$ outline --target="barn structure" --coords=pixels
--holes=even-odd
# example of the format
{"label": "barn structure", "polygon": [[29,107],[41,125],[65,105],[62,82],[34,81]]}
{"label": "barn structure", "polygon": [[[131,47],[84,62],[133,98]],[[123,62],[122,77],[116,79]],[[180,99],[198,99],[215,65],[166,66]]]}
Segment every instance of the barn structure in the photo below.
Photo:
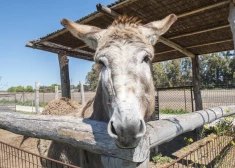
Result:
{"label": "barn structure", "polygon": [[[78,23],[93,25],[101,28],[105,28],[110,25],[115,17],[119,15],[135,16],[142,20],[142,24],[161,19],[170,14],[173,13],[177,15],[178,19],[164,36],[160,38],[159,42],[155,46],[155,58],[153,59],[153,63],[158,62],[186,57],[190,57],[192,60],[193,74],[193,86],[196,110],[202,110],[202,103],[200,89],[200,83],[198,55],[222,51],[231,50],[234,48],[233,41],[234,21],[231,21],[231,29],[230,27],[228,17],[231,19],[235,18],[234,3],[230,3],[232,0],[182,0],[178,1],[172,0],[145,0],[120,0],[111,4],[106,7],[100,4],[96,5],[98,10],[76,21]],[[31,48],[38,49],[58,54],[58,58],[60,66],[60,70],[62,90],[62,96],[70,98],[70,86],[68,62],[69,62],[67,56],[93,61],[94,51],[90,49],[81,41],[76,38],[66,29],[60,29],[36,40],[29,41],[26,46]]]}

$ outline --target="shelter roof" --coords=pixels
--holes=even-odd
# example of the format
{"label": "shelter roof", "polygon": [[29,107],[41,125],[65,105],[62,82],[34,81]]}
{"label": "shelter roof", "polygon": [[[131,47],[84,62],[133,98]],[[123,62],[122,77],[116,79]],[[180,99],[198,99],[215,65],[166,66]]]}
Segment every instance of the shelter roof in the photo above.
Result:
{"label": "shelter roof", "polygon": [[[136,16],[141,19],[143,23],[147,23],[153,21],[161,19],[170,14],[173,13],[177,15],[178,19],[164,36],[164,37],[186,49],[190,52],[197,55],[229,50],[233,50],[233,45],[232,34],[230,29],[228,20],[229,10],[229,4],[230,0],[182,0],[178,1],[172,0],[119,0],[107,6],[119,14],[125,14],[128,16]],[[45,36],[35,41],[31,41],[25,46],[62,54],[88,60],[93,60],[93,55],[94,51],[88,48],[84,43],[73,36],[65,29],[60,29]],[[156,55],[153,62],[156,62],[185,57],[187,56],[163,43],[159,42],[155,46]],[[113,20],[111,17],[100,12],[96,11],[76,21],[76,22],[86,24],[93,25],[101,28],[105,28],[111,24]]]}

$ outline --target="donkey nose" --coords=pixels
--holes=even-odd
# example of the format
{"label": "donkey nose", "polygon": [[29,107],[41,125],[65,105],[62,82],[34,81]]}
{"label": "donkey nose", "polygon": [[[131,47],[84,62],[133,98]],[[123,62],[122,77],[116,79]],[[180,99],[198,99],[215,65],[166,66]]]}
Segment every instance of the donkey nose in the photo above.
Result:
{"label": "donkey nose", "polygon": [[133,122],[128,123],[128,121],[126,121],[123,123],[116,121],[111,119],[108,125],[108,132],[110,136],[116,140],[117,140],[118,144],[119,144],[123,147],[126,147],[136,145],[136,141],[139,141],[142,136],[144,136],[144,135],[146,131],[146,126],[144,120],[140,119]]}

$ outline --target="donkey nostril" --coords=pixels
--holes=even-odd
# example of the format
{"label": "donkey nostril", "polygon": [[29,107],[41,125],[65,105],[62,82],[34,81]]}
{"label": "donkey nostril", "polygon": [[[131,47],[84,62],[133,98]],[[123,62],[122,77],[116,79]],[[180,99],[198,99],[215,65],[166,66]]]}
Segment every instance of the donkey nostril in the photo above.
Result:
{"label": "donkey nostril", "polygon": [[111,131],[114,135],[118,136],[117,135],[116,131],[113,125],[113,122],[111,122]]}
{"label": "donkey nostril", "polygon": [[108,133],[112,138],[117,139],[118,139],[118,136],[116,131],[114,125],[113,121],[110,121],[108,125]]}
{"label": "donkey nostril", "polygon": [[140,119],[140,123],[139,132],[142,132],[142,121]]}
{"label": "donkey nostril", "polygon": [[139,131],[140,132],[136,135],[136,139],[137,138],[144,136],[144,135],[146,131],[146,126],[143,120],[140,120]]}

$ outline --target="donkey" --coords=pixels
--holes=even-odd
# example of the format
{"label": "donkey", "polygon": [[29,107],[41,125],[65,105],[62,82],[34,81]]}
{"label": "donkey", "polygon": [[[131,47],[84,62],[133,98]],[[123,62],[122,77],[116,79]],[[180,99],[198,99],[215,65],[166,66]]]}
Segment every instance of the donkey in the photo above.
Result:
{"label": "donkey", "polygon": [[[61,24],[71,32],[76,37],[82,40],[91,48],[95,50],[94,61],[98,65],[100,72],[100,76],[95,98],[83,109],[83,113],[86,113],[87,106],[93,107],[93,112],[90,117],[90,119],[108,122],[108,133],[115,140],[118,147],[123,148],[133,148],[137,146],[141,138],[145,135],[146,129],[146,124],[145,122],[149,120],[154,110],[155,91],[151,71],[151,61],[154,57],[154,46],[162,34],[164,34],[177,19],[176,15],[171,14],[159,21],[154,21],[144,25],[140,23],[140,21],[133,17],[119,16],[107,29],[103,29],[93,26],[79,24],[65,19],[61,20]],[[55,158],[74,164],[80,164],[84,167],[98,167],[88,163],[85,164],[81,162],[73,161],[79,159],[71,153],[69,158],[63,159],[68,153],[63,155],[62,157]],[[59,142],[51,142],[55,144],[49,143],[46,147],[50,146],[50,149],[40,153],[53,158],[53,154],[50,154],[50,150],[55,152],[59,148],[65,148],[66,144],[62,147]],[[43,146],[43,142],[39,143],[39,148]],[[85,162],[93,162],[91,160]]]}

